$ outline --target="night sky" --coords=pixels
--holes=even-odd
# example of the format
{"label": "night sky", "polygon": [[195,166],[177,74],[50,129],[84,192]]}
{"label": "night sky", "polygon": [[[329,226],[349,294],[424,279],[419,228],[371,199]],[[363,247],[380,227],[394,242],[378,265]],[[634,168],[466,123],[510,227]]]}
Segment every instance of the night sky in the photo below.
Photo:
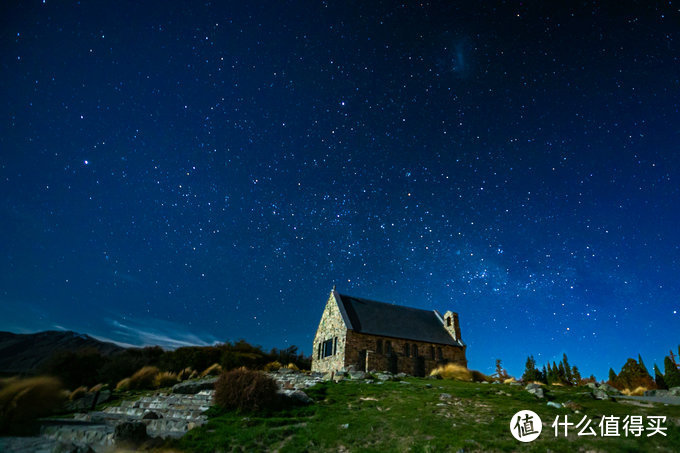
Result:
{"label": "night sky", "polygon": [[205,344],[242,338],[266,348],[298,345],[307,354],[331,287],[336,284],[341,293],[427,309],[459,311],[470,367],[490,373],[499,357],[512,374],[521,375],[527,355],[534,354],[539,365],[567,354],[584,374],[605,378],[609,366],[619,370],[627,358],[641,354],[649,368],[680,342],[680,14],[674,2],[590,2],[557,8],[552,2],[301,2],[76,2],[48,1],[2,2],[0,14],[0,329],[18,332],[69,329],[128,344]]}

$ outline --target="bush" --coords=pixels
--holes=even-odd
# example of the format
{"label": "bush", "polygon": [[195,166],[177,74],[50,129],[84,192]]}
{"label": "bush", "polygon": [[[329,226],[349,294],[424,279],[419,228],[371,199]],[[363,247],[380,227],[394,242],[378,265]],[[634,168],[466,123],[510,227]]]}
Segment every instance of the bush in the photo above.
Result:
{"label": "bush", "polygon": [[74,390],[69,394],[69,400],[73,401],[79,398],[80,398],[86,394],[88,390],[86,386],[81,386]]}
{"label": "bush", "polygon": [[116,391],[126,391],[130,389],[130,378],[124,378],[118,382],[115,388]]}
{"label": "bush", "polygon": [[429,376],[439,376],[444,379],[456,380],[470,382],[482,382],[491,380],[487,376],[480,372],[475,370],[470,370],[463,366],[450,363],[432,370]]}
{"label": "bush", "polygon": [[218,363],[214,363],[214,364],[204,370],[200,375],[201,377],[212,376],[218,376],[222,372],[222,368]]}
{"label": "bush", "polygon": [[152,366],[145,366],[133,374],[130,378],[130,389],[152,389],[154,386],[156,375],[159,374],[159,368]]}
{"label": "bush", "polygon": [[287,368],[296,371],[300,371],[299,367],[296,364],[292,363],[287,363],[289,364],[285,367]]}
{"label": "bush", "polygon": [[267,363],[264,367],[264,371],[269,372],[276,371],[283,367],[281,363],[277,361]]}
{"label": "bush", "polygon": [[63,394],[61,383],[58,379],[50,377],[33,377],[35,378],[20,379],[12,378],[4,380],[0,385],[0,432],[14,431],[25,426],[39,417],[49,415],[63,403]]}
{"label": "bush", "polygon": [[246,412],[269,408],[273,407],[277,400],[277,394],[278,386],[276,382],[268,376],[262,372],[241,368],[229,371],[221,374],[215,385],[215,391],[214,400],[217,405],[227,409],[233,409]]}
{"label": "bush", "polygon": [[158,388],[171,387],[179,382],[178,376],[171,372],[160,372],[155,376],[154,381],[154,387]]}

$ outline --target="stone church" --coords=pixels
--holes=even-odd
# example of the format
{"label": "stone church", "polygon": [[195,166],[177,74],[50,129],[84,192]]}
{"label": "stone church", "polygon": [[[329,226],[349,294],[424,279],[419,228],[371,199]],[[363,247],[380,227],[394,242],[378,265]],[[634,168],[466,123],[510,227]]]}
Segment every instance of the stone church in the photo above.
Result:
{"label": "stone church", "polygon": [[448,310],[443,316],[436,310],[425,310],[369,300],[339,294],[334,287],[330,294],[314,339],[312,362],[312,371],[323,372],[335,372],[348,369],[351,365],[355,370],[402,372],[416,376],[424,376],[438,366],[448,363],[455,363],[467,367],[466,346],[461,337],[458,314]]}

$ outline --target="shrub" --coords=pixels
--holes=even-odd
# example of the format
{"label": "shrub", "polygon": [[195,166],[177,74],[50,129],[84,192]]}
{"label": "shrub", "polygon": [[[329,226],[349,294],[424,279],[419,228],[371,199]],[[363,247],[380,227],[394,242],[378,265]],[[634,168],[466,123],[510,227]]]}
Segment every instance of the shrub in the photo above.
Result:
{"label": "shrub", "polygon": [[298,366],[296,364],[292,363],[287,363],[289,364],[285,367],[287,368],[295,371],[299,371],[300,370]]}
{"label": "shrub", "polygon": [[130,389],[151,389],[154,387],[155,379],[156,375],[159,373],[159,369],[157,367],[149,366],[145,366],[133,374],[130,378]]}
{"label": "shrub", "polygon": [[233,409],[241,411],[254,411],[273,407],[277,399],[277,393],[278,387],[276,382],[264,373],[243,368],[240,368],[222,373],[215,385],[215,392],[214,399],[216,404],[226,409]]}
{"label": "shrub", "polygon": [[69,395],[69,400],[73,401],[74,400],[80,398],[86,394],[88,390],[86,386],[81,386],[72,391]]}
{"label": "shrub", "polygon": [[264,367],[264,371],[269,372],[276,371],[281,368],[282,368],[282,364],[281,363],[277,361],[267,363]]}
{"label": "shrub", "polygon": [[218,376],[222,372],[222,368],[218,363],[214,363],[214,364],[204,370],[200,375],[201,377],[210,376]]}
{"label": "shrub", "polygon": [[154,387],[158,388],[171,387],[179,382],[178,376],[171,372],[161,372],[156,375],[154,379]]}
{"label": "shrub", "polygon": [[94,393],[101,391],[104,387],[104,384],[100,383],[90,388],[89,392]]}
{"label": "shrub", "polygon": [[24,379],[9,379],[0,385],[0,432],[12,431],[22,427],[39,417],[48,415],[54,410],[60,406],[63,400],[63,393],[61,384],[58,379],[50,377],[35,377]]}
{"label": "shrub", "polygon": [[115,388],[116,391],[126,391],[130,389],[130,378],[124,378],[118,382]]}
{"label": "shrub", "polygon": [[474,370],[470,370],[463,366],[450,363],[432,370],[430,374],[432,376],[439,376],[444,379],[456,380],[470,382],[479,382],[490,381],[489,377],[478,371]]}

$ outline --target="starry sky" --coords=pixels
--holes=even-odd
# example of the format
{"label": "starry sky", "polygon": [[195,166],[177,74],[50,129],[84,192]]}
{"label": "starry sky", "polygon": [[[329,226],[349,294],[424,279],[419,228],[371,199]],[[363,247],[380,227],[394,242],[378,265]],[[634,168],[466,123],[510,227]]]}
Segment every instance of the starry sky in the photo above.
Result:
{"label": "starry sky", "polygon": [[583,373],[600,377],[640,353],[650,367],[679,343],[680,321],[680,11],[676,2],[535,2],[389,2],[341,1],[212,2],[50,1],[2,2],[0,24],[0,329],[22,332],[65,328],[128,344],[159,344],[170,347],[243,338],[266,348],[297,345],[308,354],[329,291],[335,283],[341,293],[427,309],[459,311],[470,367],[490,373],[499,357],[511,374],[521,375],[527,355],[534,354],[539,365],[567,354]]}

